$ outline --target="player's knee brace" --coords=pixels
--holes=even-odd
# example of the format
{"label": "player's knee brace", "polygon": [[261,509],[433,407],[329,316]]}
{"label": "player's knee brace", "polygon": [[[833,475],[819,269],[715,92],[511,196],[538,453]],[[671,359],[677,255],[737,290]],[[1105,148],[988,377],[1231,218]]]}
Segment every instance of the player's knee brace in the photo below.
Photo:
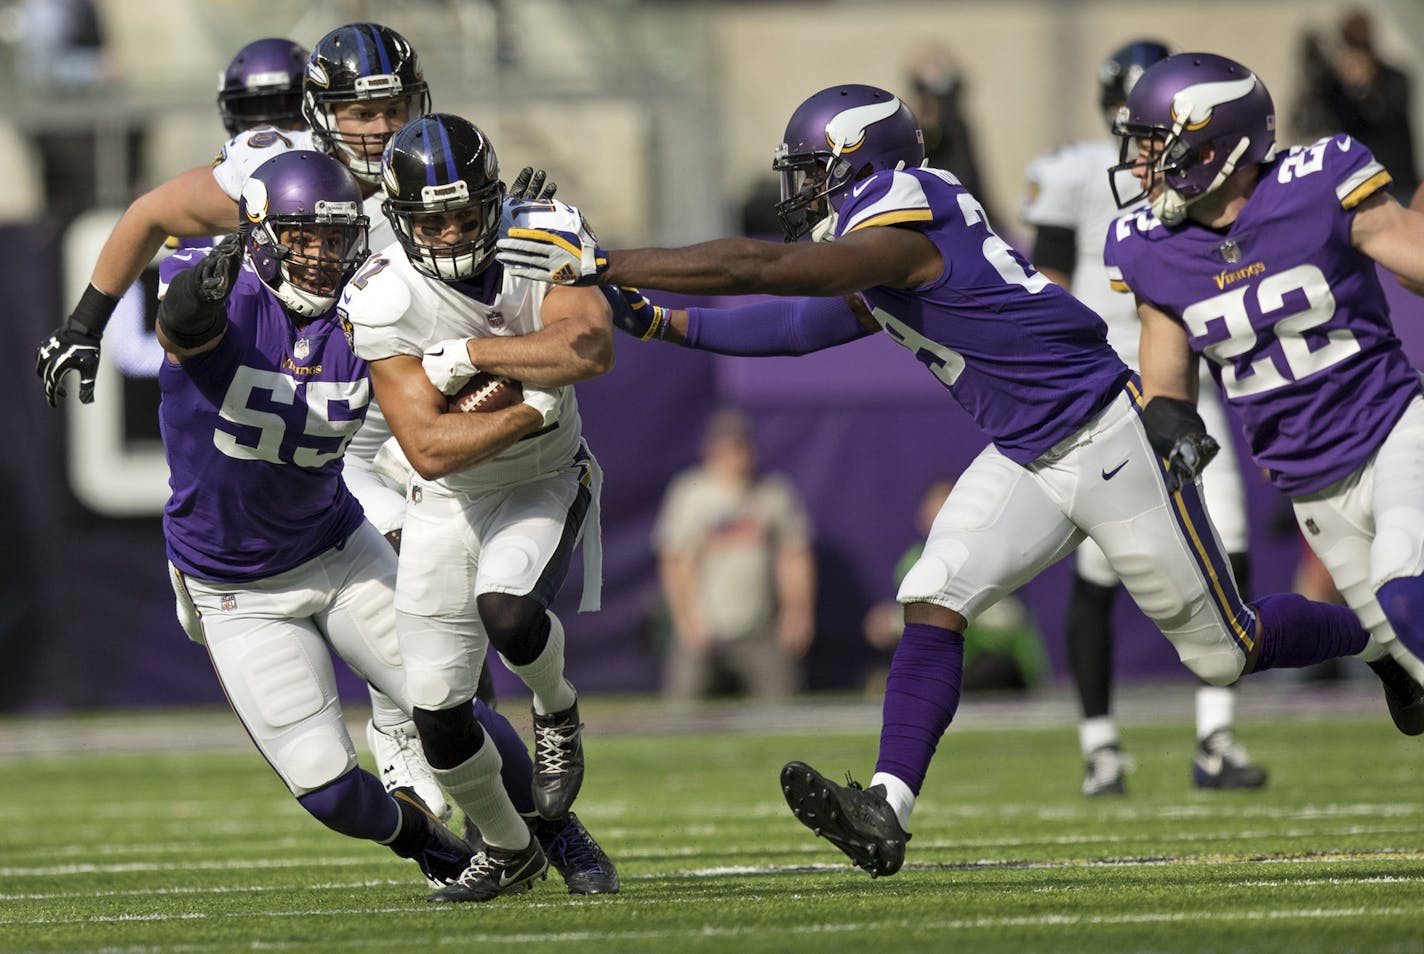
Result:
{"label": "player's knee brace", "polygon": [[504,658],[513,665],[521,666],[530,664],[542,654],[547,643],[550,625],[546,608],[531,597],[501,593],[485,593],[477,596],[477,607],[490,641]]}
{"label": "player's knee brace", "polygon": [[485,732],[475,717],[473,707],[467,702],[447,709],[429,710],[416,707],[412,713],[427,762],[435,769],[450,769],[462,764],[477,753],[483,744]]}
{"label": "player's knee brace", "polygon": [[323,787],[298,797],[298,801],[306,811],[328,828],[345,835],[385,843],[395,834],[399,826],[399,810],[389,797],[380,781],[370,774],[359,769],[353,769]]}

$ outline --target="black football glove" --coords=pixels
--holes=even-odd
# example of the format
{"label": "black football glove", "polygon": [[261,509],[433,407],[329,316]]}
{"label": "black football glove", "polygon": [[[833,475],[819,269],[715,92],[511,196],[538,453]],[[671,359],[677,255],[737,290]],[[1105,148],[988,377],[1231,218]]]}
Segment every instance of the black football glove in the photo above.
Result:
{"label": "black football glove", "polygon": [[199,297],[209,302],[223,302],[236,282],[242,266],[248,229],[240,228],[235,232],[225,237],[194,267],[194,271]]}
{"label": "black football glove", "polygon": [[1175,493],[1184,486],[1195,481],[1220,450],[1218,442],[1208,434],[1203,432],[1185,435],[1178,439],[1168,455],[1168,475],[1166,483],[1169,493]]}
{"label": "black football glove", "polygon": [[1158,396],[1149,401],[1144,409],[1142,419],[1149,440],[1155,451],[1167,460],[1166,486],[1169,493],[1175,493],[1198,477],[1220,450],[1218,442],[1208,434],[1194,404],[1173,398]]}
{"label": "black football glove", "polygon": [[520,172],[509,189],[507,198],[522,200],[543,201],[551,199],[557,191],[557,184],[549,181],[546,185],[546,173],[544,169],[536,170],[526,165]]}
{"label": "black football glove", "polygon": [[81,403],[88,404],[93,402],[100,357],[100,336],[90,331],[72,317],[42,342],[37,349],[36,372],[43,382],[46,399],[50,406],[57,407],[60,399],[67,395],[63,380],[70,371],[77,373],[79,380],[79,398]]}

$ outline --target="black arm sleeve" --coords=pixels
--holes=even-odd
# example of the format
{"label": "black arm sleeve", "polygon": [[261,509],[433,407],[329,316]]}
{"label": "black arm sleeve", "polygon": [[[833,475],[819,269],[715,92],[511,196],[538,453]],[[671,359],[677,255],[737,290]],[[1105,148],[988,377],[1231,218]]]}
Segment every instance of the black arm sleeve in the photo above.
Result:
{"label": "black arm sleeve", "polygon": [[1074,229],[1060,226],[1040,226],[1037,230],[1031,260],[1036,269],[1048,268],[1070,275],[1074,272],[1077,260],[1076,233]]}
{"label": "black arm sleeve", "polygon": [[169,285],[167,292],[159,305],[157,323],[170,342],[179,348],[192,349],[212,341],[225,330],[228,318],[224,301],[212,302],[199,295],[197,268],[190,268],[179,273]]}
{"label": "black arm sleeve", "polygon": [[1143,411],[1143,423],[1153,449],[1164,457],[1169,457],[1180,439],[1191,434],[1204,434],[1208,431],[1195,406],[1188,402],[1172,398],[1158,396],[1150,400]]}

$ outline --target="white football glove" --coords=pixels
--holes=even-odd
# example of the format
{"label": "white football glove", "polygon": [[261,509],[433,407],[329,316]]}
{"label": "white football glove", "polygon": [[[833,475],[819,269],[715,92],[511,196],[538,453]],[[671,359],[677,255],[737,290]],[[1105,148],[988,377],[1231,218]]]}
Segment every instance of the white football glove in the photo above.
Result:
{"label": "white football glove", "polygon": [[467,344],[469,338],[451,338],[434,343],[425,350],[422,360],[422,367],[434,386],[443,394],[449,396],[455,394],[479,371],[470,359]]}
{"label": "white football glove", "polygon": [[[497,244],[497,258],[512,275],[548,283],[579,286],[596,284],[600,275],[608,269],[607,254],[599,248],[597,238],[580,212],[577,232],[551,228],[535,228],[511,225]],[[521,214],[536,203],[512,202],[508,209],[515,221],[529,216]]]}
{"label": "white football glove", "polygon": [[558,411],[564,388],[544,388],[526,384],[523,387],[523,403],[530,406],[540,413],[543,420],[541,427],[546,428],[552,425],[558,418]]}

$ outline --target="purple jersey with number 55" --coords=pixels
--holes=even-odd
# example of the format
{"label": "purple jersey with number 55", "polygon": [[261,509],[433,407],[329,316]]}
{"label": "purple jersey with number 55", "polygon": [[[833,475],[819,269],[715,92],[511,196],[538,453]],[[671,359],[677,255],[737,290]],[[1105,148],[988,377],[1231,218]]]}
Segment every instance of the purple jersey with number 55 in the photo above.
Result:
{"label": "purple jersey with number 55", "polygon": [[[177,364],[165,359],[159,377],[161,391],[160,422],[170,473],[171,495],[164,512],[168,559],[180,570],[207,581],[245,582],[272,576],[297,566],[342,542],[358,527],[364,513],[342,480],[342,452],[364,418],[370,394],[367,363],[353,355],[333,310],[298,330],[273,296],[245,267],[227,300],[229,324],[217,348]],[[163,283],[201,259],[202,253],[182,249],[160,265]]]}
{"label": "purple jersey with number 55", "polygon": [[1081,428],[1120,392],[1132,373],[1107,343],[1105,325],[1100,317],[1032,268],[989,227],[983,208],[951,174],[934,168],[878,172],[855,186],[841,202],[836,227],[838,237],[870,226],[893,225],[917,229],[938,247],[945,264],[941,276],[928,285],[908,290],[879,286],[863,292],[877,320],[893,340],[910,350],[946,387],[1008,458],[1026,465]]}
{"label": "purple jersey with number 55", "polygon": [[1120,216],[1107,235],[1105,254],[1112,282],[1185,325],[1192,350],[1210,360],[1209,368],[1245,426],[1255,460],[1284,494],[1299,495],[1321,490],[1361,467],[1379,446],[1422,386],[1394,334],[1374,263],[1350,244],[1351,220],[1358,204],[1389,184],[1391,178],[1363,145],[1342,134],[1294,149],[1261,167],[1256,189],[1228,229],[1219,232],[1189,220],[1175,227],[1164,227],[1149,210]]}

